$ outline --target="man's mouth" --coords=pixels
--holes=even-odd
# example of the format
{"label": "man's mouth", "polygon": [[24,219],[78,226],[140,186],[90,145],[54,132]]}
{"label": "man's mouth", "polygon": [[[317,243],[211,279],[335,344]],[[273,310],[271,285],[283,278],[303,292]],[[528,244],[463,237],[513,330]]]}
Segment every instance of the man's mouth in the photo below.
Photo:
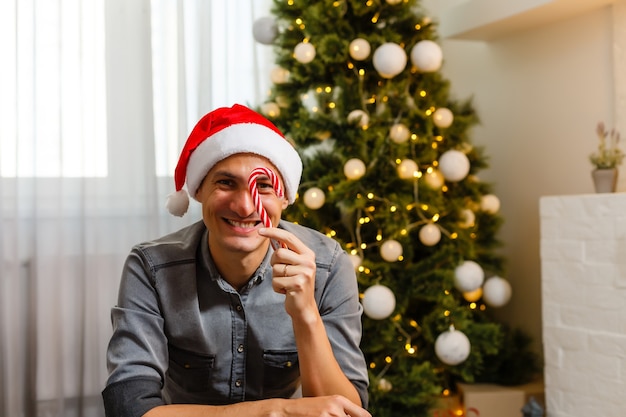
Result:
{"label": "man's mouth", "polygon": [[242,222],[228,219],[226,219],[227,223],[235,227],[250,229],[254,228],[258,223],[259,225],[259,221],[255,221],[251,222],[250,221],[246,222]]}

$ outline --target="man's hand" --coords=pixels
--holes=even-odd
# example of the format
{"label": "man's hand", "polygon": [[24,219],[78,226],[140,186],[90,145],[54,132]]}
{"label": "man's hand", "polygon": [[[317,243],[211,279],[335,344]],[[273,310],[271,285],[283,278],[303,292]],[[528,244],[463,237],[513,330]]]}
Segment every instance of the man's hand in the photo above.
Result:
{"label": "man's hand", "polygon": [[315,253],[293,234],[282,229],[274,228],[263,228],[259,230],[259,234],[280,242],[285,247],[280,247],[274,252],[270,261],[273,267],[273,287],[275,291],[286,295],[285,306],[287,312],[295,322],[302,320],[306,322],[319,319],[319,315],[314,296],[316,267],[315,260]]}

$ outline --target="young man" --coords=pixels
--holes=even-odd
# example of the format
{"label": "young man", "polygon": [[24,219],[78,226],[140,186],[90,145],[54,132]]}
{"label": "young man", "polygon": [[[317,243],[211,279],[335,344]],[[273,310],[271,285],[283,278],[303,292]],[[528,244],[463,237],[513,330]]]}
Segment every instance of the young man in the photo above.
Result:
{"label": "young man", "polygon": [[[313,230],[281,220],[282,210],[295,200],[303,166],[297,152],[270,121],[244,106],[217,109],[203,117],[192,131],[184,147],[175,174],[176,192],[167,203],[171,214],[184,215],[189,201],[183,185],[194,199],[202,204],[202,221],[154,241],[134,246],[124,266],[117,305],[112,309],[113,335],[108,348],[107,362],[110,373],[103,396],[107,417],[208,416],[348,416],[367,417],[367,369],[360,347],[362,310],[353,266],[337,242]],[[249,187],[252,172],[259,167],[255,186]]]}

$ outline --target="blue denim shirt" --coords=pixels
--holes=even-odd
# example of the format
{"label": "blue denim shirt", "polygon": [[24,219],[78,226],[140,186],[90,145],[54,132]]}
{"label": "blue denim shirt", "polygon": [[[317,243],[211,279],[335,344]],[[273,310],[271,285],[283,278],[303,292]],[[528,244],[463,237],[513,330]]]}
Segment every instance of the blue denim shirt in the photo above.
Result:
{"label": "blue denim shirt", "polygon": [[[201,221],[164,237],[135,246],[131,251],[124,266],[117,305],[112,310],[113,335],[107,353],[107,364],[110,374],[103,395],[107,416],[140,416],[153,407],[168,403],[227,404],[249,400],[294,396],[299,386],[298,357],[291,320],[284,307],[284,295],[276,293],[272,287],[271,249],[246,286],[238,292],[220,277],[211,258],[207,243],[208,232]],[[315,298],[336,358],[346,376],[354,383],[365,407],[367,403],[368,375],[363,355],[360,349],[362,307],[359,301],[357,283],[352,264],[338,243],[319,232],[281,220],[279,226],[294,234],[316,253],[316,277]]]}

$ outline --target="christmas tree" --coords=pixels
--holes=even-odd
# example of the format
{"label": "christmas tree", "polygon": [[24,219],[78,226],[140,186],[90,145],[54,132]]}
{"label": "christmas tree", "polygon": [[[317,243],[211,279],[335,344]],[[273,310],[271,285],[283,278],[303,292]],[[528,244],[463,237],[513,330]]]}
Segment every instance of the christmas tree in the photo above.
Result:
{"label": "christmas tree", "polygon": [[507,303],[512,289],[504,277],[505,260],[498,254],[499,200],[492,192],[492,185],[478,179],[477,173],[488,166],[484,150],[471,144],[469,130],[479,120],[470,100],[458,101],[451,97],[449,84],[440,71],[444,59],[437,39],[436,24],[423,12],[417,0],[274,0],[272,14],[254,22],[253,33],[256,41],[274,47],[276,67],[271,71],[271,92],[258,109],[276,123],[303,156],[304,169],[298,201],[287,210],[285,218],[321,231],[339,242],[352,257],[361,290],[364,309],[362,348],[370,367],[370,411],[378,417],[397,415],[428,416],[437,398],[455,392],[455,383],[483,381],[506,383],[526,382],[537,368],[533,354],[528,352],[529,340],[492,319],[491,310]]}

